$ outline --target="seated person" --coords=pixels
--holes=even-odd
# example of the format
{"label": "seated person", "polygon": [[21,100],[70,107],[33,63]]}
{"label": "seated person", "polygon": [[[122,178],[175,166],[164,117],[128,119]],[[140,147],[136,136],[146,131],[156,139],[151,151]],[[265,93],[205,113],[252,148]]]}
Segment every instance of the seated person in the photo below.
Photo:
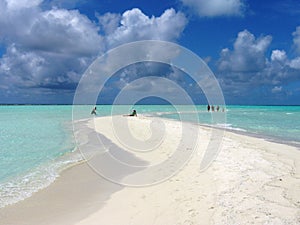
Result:
{"label": "seated person", "polygon": [[136,110],[132,110],[134,111],[128,116],[137,116],[137,114]]}

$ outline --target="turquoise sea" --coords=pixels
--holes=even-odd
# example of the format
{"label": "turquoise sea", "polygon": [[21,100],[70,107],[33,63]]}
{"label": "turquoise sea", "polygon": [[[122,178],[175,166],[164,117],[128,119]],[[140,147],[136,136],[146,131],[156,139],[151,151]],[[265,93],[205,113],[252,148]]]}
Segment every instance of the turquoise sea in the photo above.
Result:
{"label": "turquoise sea", "polygon": [[[74,163],[81,160],[81,156],[76,149],[72,128],[72,105],[1,105],[0,111],[0,208],[6,205],[14,203],[30,196],[35,192],[47,186],[57,178],[61,170]],[[215,126],[259,136],[293,144],[300,144],[300,106],[226,106],[225,112],[218,112],[208,113],[205,105],[200,105],[195,108],[188,106],[152,105],[138,105],[134,107],[138,113],[147,116],[157,116],[172,119],[177,119],[181,118],[194,123],[198,122],[210,126]],[[89,118],[92,106],[76,106],[76,118]],[[99,105],[97,108],[98,116],[111,115],[112,106],[108,105]],[[221,124],[216,123],[211,119],[214,113],[224,113],[226,116],[226,122]],[[128,106],[114,106],[113,114],[129,114]]]}

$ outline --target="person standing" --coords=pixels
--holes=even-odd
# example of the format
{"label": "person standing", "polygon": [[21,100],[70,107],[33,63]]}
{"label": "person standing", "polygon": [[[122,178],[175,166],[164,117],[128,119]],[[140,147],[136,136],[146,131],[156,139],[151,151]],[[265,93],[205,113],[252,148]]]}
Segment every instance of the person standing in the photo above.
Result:
{"label": "person standing", "polygon": [[91,113],[91,115],[96,115],[96,109],[98,108],[94,107]]}

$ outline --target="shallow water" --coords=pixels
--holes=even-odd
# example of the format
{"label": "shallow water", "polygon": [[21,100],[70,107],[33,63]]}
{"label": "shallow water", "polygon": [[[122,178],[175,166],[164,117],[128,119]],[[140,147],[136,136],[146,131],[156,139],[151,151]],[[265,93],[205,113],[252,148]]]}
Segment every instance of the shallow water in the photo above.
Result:
{"label": "shallow water", "polygon": [[[71,164],[80,160],[81,156],[76,150],[72,127],[72,119],[93,118],[90,114],[92,106],[76,106],[76,110],[72,111],[72,106],[68,105],[59,105],[43,106],[0,106],[0,122],[1,126],[0,133],[0,207],[16,202],[29,196],[36,191],[45,187],[55,180],[61,170]],[[138,113],[147,116],[156,116],[173,119],[178,119],[232,129],[275,138],[275,139],[287,141],[300,142],[300,106],[226,106],[226,114],[221,112],[207,112],[205,105],[196,106],[142,105],[138,105],[134,107]],[[104,116],[114,114],[129,114],[133,107],[129,106],[121,106],[99,105],[97,108],[97,116]],[[226,116],[226,121],[221,123],[213,117],[221,114]]]}
{"label": "shallow water", "polygon": [[[223,127],[229,129],[248,132],[255,134],[266,136],[285,141],[291,141],[300,142],[300,106],[226,106],[226,124],[213,123],[211,115],[221,113],[223,112],[215,112],[207,113],[205,106],[197,106],[198,112],[188,113],[186,113],[185,119],[195,123],[195,113],[198,115],[198,120],[203,124],[213,125],[219,127]],[[169,118],[178,119],[178,113],[163,113],[158,116]],[[190,114],[190,117],[187,115]]]}

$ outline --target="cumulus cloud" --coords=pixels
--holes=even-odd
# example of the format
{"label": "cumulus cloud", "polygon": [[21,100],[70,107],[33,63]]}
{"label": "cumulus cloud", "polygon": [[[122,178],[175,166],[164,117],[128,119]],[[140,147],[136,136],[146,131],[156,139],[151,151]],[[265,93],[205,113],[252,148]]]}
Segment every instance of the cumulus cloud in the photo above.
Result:
{"label": "cumulus cloud", "polygon": [[[7,0],[0,0],[0,44],[6,48],[0,59],[0,91],[8,93],[16,92],[16,90],[25,92],[27,88],[31,88],[30,93],[33,89],[66,90],[74,90],[82,74],[89,64],[100,54],[112,47],[128,42],[145,39],[171,40],[176,42],[188,21],[183,14],[172,9],[167,10],[159,17],[149,17],[144,14],[138,9],[129,10],[121,14],[107,13],[103,15],[98,15],[99,23],[92,21],[86,16],[82,14],[77,10],[69,10],[56,7],[52,8],[45,7],[42,0],[25,1]],[[55,0],[50,3],[54,4]]]}
{"label": "cumulus cloud", "polygon": [[300,70],[300,57],[296,57],[298,58],[292,59],[289,63],[289,65],[291,68]]}
{"label": "cumulus cloud", "polygon": [[76,10],[53,9],[39,14],[40,17],[34,21],[29,31],[23,37],[21,43],[30,49],[58,53],[77,55],[83,56],[86,55],[88,56],[97,54],[101,50],[103,50],[102,44],[103,42],[102,37],[98,33],[98,28],[86,17],[82,15]]}
{"label": "cumulus cloud", "polygon": [[283,50],[273,50],[271,56],[271,60],[274,61],[280,62],[284,63],[287,59],[287,56],[285,51]]}
{"label": "cumulus cloud", "polygon": [[[179,104],[188,103],[186,93],[190,96],[197,94],[197,99],[201,95],[203,95],[198,85],[184,73],[178,69],[162,63],[152,62],[143,62],[141,63],[133,64],[119,71],[111,79],[112,82],[108,81],[104,89],[102,89],[101,95],[106,96],[110,94],[114,99],[117,95],[122,95],[121,103],[128,103],[128,100],[136,98],[144,98],[141,96],[159,96],[166,100],[173,101]],[[174,96],[174,93],[178,93],[183,90],[185,95],[178,94]]]}
{"label": "cumulus cloud", "polygon": [[[108,17],[111,22],[111,26],[108,27],[110,31],[107,35],[107,41],[110,46],[115,46],[124,43],[132,41],[151,39],[152,40],[158,40],[173,41],[177,40],[188,22],[184,14],[180,12],[177,12],[173,9],[168,9],[159,17],[149,17],[143,13],[140,9],[135,8],[124,12],[120,18],[120,26],[116,28],[117,21],[116,20],[117,16],[108,15],[104,15],[103,19]],[[107,31],[107,27],[105,30]]]}
{"label": "cumulus cloud", "polygon": [[109,12],[102,15],[97,14],[97,17],[99,21],[99,23],[101,27],[105,34],[110,34],[112,33],[119,27],[121,19],[121,15],[120,14],[112,13]]}
{"label": "cumulus cloud", "polygon": [[42,3],[43,0],[20,0],[22,1],[18,0],[6,0],[7,6],[8,9],[10,10],[14,10],[22,8],[30,8],[36,6],[37,6],[41,3]]}
{"label": "cumulus cloud", "polygon": [[244,12],[245,6],[243,0],[181,0],[182,3],[196,13],[201,17],[207,17],[226,16],[242,16]]}
{"label": "cumulus cloud", "polygon": [[0,21],[0,29],[6,32],[1,32],[1,36],[8,44],[15,43],[21,48],[31,51],[44,51],[58,53],[83,55],[81,54],[91,55],[96,54],[101,49],[102,39],[98,34],[98,28],[85,16],[81,14],[76,10],[53,9],[45,11],[41,11],[38,7],[35,6],[31,8],[19,8],[11,10],[8,8],[2,10]]}
{"label": "cumulus cloud", "polygon": [[44,88],[70,89],[74,89],[75,85],[80,78],[80,74],[79,72],[86,63],[83,57],[79,59],[62,55],[56,55],[54,56],[32,51],[23,51],[15,47],[15,44],[8,47],[6,54],[2,58],[0,68],[2,75],[2,79],[5,78],[5,83],[10,86],[25,88]]}
{"label": "cumulus cloud", "polygon": [[46,89],[51,90],[74,90],[82,72],[92,60],[103,48],[103,39],[98,33],[98,27],[86,17],[82,15],[76,10],[53,9],[42,11],[39,5],[40,1],[33,1],[28,5],[23,2],[9,1],[1,1],[0,31],[0,39],[6,48],[5,52],[0,59],[0,82],[6,87],[4,95],[8,93],[19,93],[20,98],[27,96],[27,93],[35,93],[34,89],[40,89],[42,95]]}
{"label": "cumulus cloud", "polygon": [[[220,58],[217,64],[218,66],[218,77],[224,90],[238,95],[248,91],[253,91],[253,87],[258,88],[265,85],[274,87],[269,90],[273,93],[279,93],[282,89],[283,85],[299,80],[300,66],[300,57],[289,59],[285,51],[277,49],[271,51],[270,57],[268,57],[268,52],[272,38],[271,36],[263,36],[256,38],[253,34],[246,30],[239,32],[233,46],[232,51],[228,48],[223,49],[220,54]],[[295,38],[295,33],[293,33],[293,34]]]}
{"label": "cumulus cloud", "polygon": [[226,48],[221,51],[221,58],[219,64],[219,70],[223,71],[242,72],[254,72],[262,70],[266,64],[265,53],[267,49],[271,42],[272,38],[271,36],[264,36],[256,39],[254,35],[245,29],[244,31],[238,33],[237,39],[234,43],[234,47],[232,51]]}

